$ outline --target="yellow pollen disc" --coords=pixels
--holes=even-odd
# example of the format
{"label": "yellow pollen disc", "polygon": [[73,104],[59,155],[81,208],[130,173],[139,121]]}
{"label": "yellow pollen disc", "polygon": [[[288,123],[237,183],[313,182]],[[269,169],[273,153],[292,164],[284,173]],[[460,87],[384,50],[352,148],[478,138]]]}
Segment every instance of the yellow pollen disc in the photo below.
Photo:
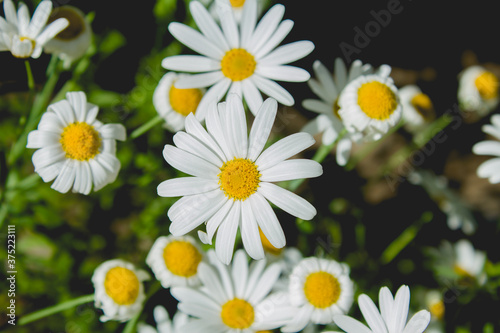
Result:
{"label": "yellow pollen disc", "polygon": [[373,119],[382,120],[388,119],[396,109],[398,104],[396,95],[394,93],[387,85],[377,81],[371,81],[373,82],[364,83],[358,90],[358,98],[357,102],[363,112],[369,117]]}
{"label": "yellow pollen disc", "polygon": [[249,77],[254,73],[256,66],[256,62],[253,56],[248,52],[244,49],[240,48],[236,48],[226,52],[221,62],[221,69],[223,74],[227,77],[233,81],[240,81],[245,79]]}
{"label": "yellow pollen disc", "polygon": [[49,24],[54,21],[60,18],[66,18],[70,24],[67,27],[57,34],[54,38],[65,41],[69,41],[75,39],[85,31],[85,23],[84,19],[80,14],[70,7],[66,6],[62,6],[54,9],[52,12],[47,24]]}
{"label": "yellow pollen disc", "polygon": [[499,81],[497,77],[493,73],[485,71],[475,79],[475,85],[481,97],[485,99],[492,99],[498,97],[498,93]]}
{"label": "yellow pollen disc", "polygon": [[336,117],[340,119],[341,119],[341,117],[339,113],[340,107],[338,104],[338,97],[333,104],[333,112]]}
{"label": "yellow pollen disc", "polygon": [[260,228],[259,227],[259,232],[261,240],[264,250],[274,255],[278,255],[282,252],[283,248],[281,248],[279,249],[273,246],[264,234]]}
{"label": "yellow pollen disc", "polygon": [[257,167],[251,160],[240,158],[236,158],[224,163],[220,169],[221,171],[218,175],[220,188],[223,190],[226,196],[235,200],[244,200],[257,191],[260,181],[260,174],[257,169]]}
{"label": "yellow pollen disc", "polygon": [[246,0],[230,0],[231,6],[237,8],[242,7],[244,5],[245,1]]}
{"label": "yellow pollen disc", "polygon": [[164,261],[169,271],[176,275],[184,277],[190,277],[196,274],[198,266],[202,259],[202,256],[196,247],[188,241],[172,241],[164,248],[163,255]]}
{"label": "yellow pollen disc", "polygon": [[254,321],[254,310],[251,304],[244,300],[235,298],[222,305],[221,317],[224,324],[234,329],[245,329],[251,326]]}
{"label": "yellow pollen disc", "polygon": [[304,286],[304,292],[306,297],[310,304],[317,308],[327,308],[338,301],[341,291],[340,283],[338,281],[334,276],[329,273],[322,271],[309,274],[306,279]]}
{"label": "yellow pollen disc", "polygon": [[94,127],[84,122],[76,122],[65,127],[61,136],[60,142],[67,158],[75,159],[81,161],[86,161],[95,157],[99,152],[99,148],[101,144],[101,139],[98,132],[94,128]]}
{"label": "yellow pollen disc", "polygon": [[427,95],[423,93],[418,93],[411,99],[410,104],[417,110],[420,115],[426,119],[432,117],[433,113],[433,105],[428,95]]}
{"label": "yellow pollen disc", "polygon": [[445,310],[444,302],[440,301],[432,304],[429,308],[430,313],[435,317],[441,320],[444,316]]}
{"label": "yellow pollen disc", "polygon": [[119,305],[129,305],[134,303],[139,293],[139,281],[137,277],[134,272],[126,268],[122,267],[114,267],[109,270],[106,275],[104,283],[105,290],[108,296],[113,299],[113,301]]}
{"label": "yellow pollen disc", "polygon": [[202,90],[194,88],[185,89],[181,89],[177,88],[172,85],[169,92],[169,98],[170,104],[173,110],[182,115],[186,116],[192,113],[194,114],[202,98]]}
{"label": "yellow pollen disc", "polygon": [[457,264],[455,264],[453,268],[454,272],[461,277],[465,278],[469,278],[473,279],[474,277],[467,271]]}

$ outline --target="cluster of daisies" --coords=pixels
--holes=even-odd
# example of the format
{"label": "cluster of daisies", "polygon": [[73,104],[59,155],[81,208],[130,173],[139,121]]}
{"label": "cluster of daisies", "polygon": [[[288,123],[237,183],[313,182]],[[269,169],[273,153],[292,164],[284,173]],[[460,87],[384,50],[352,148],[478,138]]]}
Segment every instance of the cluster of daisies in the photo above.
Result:
{"label": "cluster of daisies", "polygon": [[[237,250],[230,265],[223,264],[217,257],[213,249],[203,250],[202,246],[191,236],[161,236],[156,240],[146,258],[146,262],[155,277],[163,288],[168,288],[171,294],[178,302],[172,322],[163,304],[154,307],[155,328],[143,322],[138,324],[138,332],[269,332],[278,328],[282,332],[316,332],[320,326],[335,324],[346,332],[379,332],[387,330],[394,332],[423,332],[430,321],[430,311],[422,310],[412,315],[408,323],[410,294],[409,286],[401,286],[394,297],[387,287],[381,288],[379,297],[380,311],[367,295],[361,294],[358,299],[359,308],[370,328],[347,315],[354,301],[355,285],[350,278],[348,265],[331,259],[312,257],[305,257],[296,248],[277,249],[261,234],[267,257],[261,260],[251,262],[244,250]],[[103,263],[96,269],[92,278],[95,289],[95,305],[103,311],[102,321],[113,320],[128,321],[141,311],[145,300],[144,281],[151,278],[149,273],[126,261],[115,259]]]}
{"label": "cluster of daisies", "polygon": [[[166,162],[185,176],[166,180],[158,185],[157,192],[160,197],[181,197],[168,210],[171,235],[158,237],[145,261],[156,278],[178,300],[177,313],[171,322],[165,309],[159,306],[154,310],[158,332],[264,332],[276,329],[291,332],[314,329],[314,325],[335,325],[347,332],[423,332],[432,318],[426,309],[415,313],[408,322],[410,293],[408,286],[400,286],[394,297],[387,287],[380,288],[379,307],[365,294],[359,295],[358,304],[368,327],[347,315],[354,301],[355,287],[349,276],[349,266],[331,259],[302,256],[296,249],[286,247],[285,234],[274,210],[274,206],[302,220],[313,220],[317,210],[308,201],[276,183],[319,177],[323,172],[321,164],[311,159],[293,158],[316,143],[314,137],[321,135],[322,145],[336,149],[337,164],[344,166],[348,162],[353,145],[376,141],[402,125],[415,134],[436,117],[430,97],[414,85],[397,88],[390,75],[392,67],[385,65],[376,68],[357,60],[347,67],[341,59],[335,59],[333,75],[319,60],[313,63],[314,78],[305,70],[289,64],[310,54],[315,47],[309,40],[280,45],[293,27],[292,20],[283,20],[285,6],[275,4],[259,18],[263,4],[255,0],[240,1],[216,0],[208,7],[200,1],[190,1],[189,9],[197,29],[174,21],[167,28],[175,38],[196,54],[168,56],[160,64],[168,71],[160,81],[153,95],[153,105],[165,121],[164,126],[173,133],[173,144],[164,145],[163,156]],[[85,92],[68,92],[66,98],[50,105],[42,116],[37,129],[29,133],[26,147],[36,149],[32,158],[36,173],[56,191],[88,194],[114,181],[121,167],[116,155],[116,141],[126,141],[126,128],[120,124],[104,124],[97,119],[98,107],[88,102]],[[0,17],[0,50],[8,50],[17,58],[38,58],[43,50],[58,54],[68,65],[84,53],[91,40],[91,30],[82,13],[71,7],[63,6],[53,11],[51,1],[42,1],[31,18],[24,3],[16,11],[12,0],[4,0],[5,19]],[[92,277],[95,289],[95,305],[105,313],[101,320],[127,321],[142,311],[146,297],[144,283],[151,275],[128,262],[117,259],[101,263]],[[294,97],[276,81],[306,82],[318,99],[303,100],[303,108],[319,114],[302,129],[267,146],[279,105],[294,106]],[[498,105],[498,78],[477,65],[460,74],[459,100],[462,108],[486,115]],[[485,258],[468,245],[460,244],[458,252],[469,259],[452,266],[461,274],[479,275]],[[491,159],[478,168],[478,175],[500,183],[499,159]],[[500,156],[500,142],[486,141],[473,146],[476,154]],[[484,125],[484,132],[500,139],[500,116],[494,114],[491,125]],[[414,174],[414,181],[426,185],[431,193],[435,183],[424,174]],[[154,328],[141,324],[140,332],[154,332]],[[234,251],[240,237],[243,249]],[[465,229],[473,227],[471,223],[461,222]],[[189,233],[197,233],[200,243],[192,237]]]}

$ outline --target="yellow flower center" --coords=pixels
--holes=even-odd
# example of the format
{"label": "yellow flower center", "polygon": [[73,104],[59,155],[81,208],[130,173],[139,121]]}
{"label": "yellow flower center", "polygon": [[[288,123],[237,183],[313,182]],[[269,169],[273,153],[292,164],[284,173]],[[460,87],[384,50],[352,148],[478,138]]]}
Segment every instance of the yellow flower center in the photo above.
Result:
{"label": "yellow flower center", "polygon": [[83,17],[76,11],[72,8],[68,6],[63,6],[54,8],[49,19],[47,25],[54,21],[60,18],[66,18],[70,24],[67,27],[57,34],[54,38],[65,41],[69,41],[75,39],[85,31],[85,22]]}
{"label": "yellow flower center", "polygon": [[259,227],[259,232],[261,240],[264,250],[276,256],[282,253],[283,248],[281,248],[279,249],[273,246],[264,234],[260,228]]}
{"label": "yellow flower center", "polygon": [[254,321],[254,310],[251,304],[244,300],[235,298],[225,303],[222,307],[221,316],[222,320],[225,324],[231,328],[236,329],[245,329],[251,326]]}
{"label": "yellow flower center", "polygon": [[396,109],[398,104],[397,98],[394,92],[386,85],[377,81],[371,81],[373,82],[364,83],[358,90],[358,100],[357,102],[363,112],[369,117],[373,119],[382,120],[388,119]]}
{"label": "yellow flower center", "polygon": [[485,99],[492,99],[498,97],[498,93],[499,81],[497,77],[492,73],[488,71],[485,71],[479,75],[475,80],[475,85],[481,97]]}
{"label": "yellow flower center", "polygon": [[333,112],[336,117],[340,119],[341,119],[341,117],[339,113],[340,107],[338,103],[338,97],[333,104]]}
{"label": "yellow flower center", "polygon": [[307,277],[304,286],[304,292],[306,297],[310,304],[317,308],[327,308],[338,301],[341,291],[340,283],[338,281],[334,276],[329,273],[323,271],[319,271],[309,274]]}
{"label": "yellow flower center", "polygon": [[101,139],[98,132],[94,128],[94,127],[84,122],[75,122],[65,127],[61,136],[60,142],[67,158],[75,159],[81,161],[86,161],[95,157],[99,152],[99,148],[101,145]]}
{"label": "yellow flower center", "polygon": [[182,89],[177,88],[172,85],[169,92],[169,98],[170,104],[173,110],[182,115],[186,116],[192,113],[194,114],[201,100],[203,95],[201,90],[196,88]]}
{"label": "yellow flower center", "polygon": [[222,171],[218,174],[220,187],[224,192],[226,196],[235,200],[244,200],[257,191],[260,181],[260,174],[255,164],[248,159],[236,158],[224,163],[220,169]]}
{"label": "yellow flower center", "polygon": [[432,102],[429,97],[429,96],[423,93],[418,93],[411,99],[410,103],[418,112],[424,119],[428,119],[432,117],[433,113],[433,106]]}
{"label": "yellow flower center", "polygon": [[256,66],[256,62],[253,56],[248,52],[244,49],[240,48],[236,48],[226,52],[221,62],[221,69],[223,74],[227,77],[233,81],[240,81],[245,79],[249,77],[254,73]]}
{"label": "yellow flower center", "polygon": [[109,297],[111,297],[116,304],[120,305],[129,305],[134,303],[138,296],[139,292],[139,280],[133,271],[123,267],[114,267],[107,272],[104,283],[105,290]]}
{"label": "yellow flower center", "polygon": [[163,255],[164,261],[169,271],[176,275],[186,277],[190,277],[196,274],[198,266],[202,259],[202,256],[196,247],[188,241],[172,241],[164,248]]}
{"label": "yellow flower center", "polygon": [[230,0],[231,6],[234,7],[238,8],[243,6],[245,2],[245,0]]}
{"label": "yellow flower center", "polygon": [[433,303],[429,308],[430,313],[435,317],[440,320],[443,319],[445,310],[445,307],[443,301],[440,301]]}

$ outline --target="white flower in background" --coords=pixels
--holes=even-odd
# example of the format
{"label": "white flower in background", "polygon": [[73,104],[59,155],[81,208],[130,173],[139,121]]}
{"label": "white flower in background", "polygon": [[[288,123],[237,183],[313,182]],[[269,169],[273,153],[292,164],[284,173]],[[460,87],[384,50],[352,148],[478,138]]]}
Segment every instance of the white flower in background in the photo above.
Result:
{"label": "white flower in background", "polygon": [[165,197],[183,196],[168,210],[168,216],[172,222],[169,229],[174,236],[184,235],[206,222],[206,233],[198,231],[201,241],[210,244],[216,231],[215,249],[220,260],[227,265],[231,260],[237,232],[240,228],[244,248],[253,259],[263,259],[264,253],[259,228],[275,248],[282,248],[286,243],[285,236],[277,217],[267,200],[290,214],[309,221],[316,215],[316,210],[309,202],[297,195],[272,183],[287,180],[316,177],[322,175],[322,166],[315,161],[304,159],[288,159],[314,144],[314,140],[309,133],[295,133],[276,142],[267,149],[263,150],[268,138],[276,116],[277,104],[271,97],[263,103],[253,122],[249,135],[241,96],[230,94],[225,102],[218,104],[214,103],[208,112],[206,120],[206,131],[192,113],[186,117],[186,132],[181,131],[174,135],[173,140],[176,146],[166,145],[163,152],[164,158],[171,166],[193,177],[183,177],[166,180],[159,185],[157,190],[159,195]]}
{"label": "white flower in background", "polygon": [[356,79],[347,84],[340,95],[338,102],[340,108],[338,112],[345,126],[349,132],[359,132],[363,134],[363,139],[367,141],[378,140],[400,121],[402,109],[397,88],[394,85],[392,78],[378,74],[361,75]]}
{"label": "white flower in background", "polygon": [[[334,72],[332,75],[325,66],[318,60],[314,62],[313,68],[316,78],[312,78],[307,82],[310,88],[320,99],[305,99],[301,105],[306,109],[320,114],[305,125],[302,131],[315,135],[322,132],[322,145],[328,145],[333,144],[345,127],[339,115],[338,97],[347,84],[362,75],[373,73],[372,65],[366,64],[364,66],[360,60],[355,60],[348,71],[341,58],[336,58]],[[360,140],[362,135],[358,133],[345,133],[341,139],[337,142],[336,159],[338,164],[343,166],[347,163],[350,153],[353,141],[356,142]]]}
{"label": "white flower in background", "polygon": [[93,186],[95,192],[115,180],[120,169],[120,163],[116,156],[116,140],[126,140],[126,131],[124,126],[120,124],[104,124],[97,120],[98,107],[88,102],[84,92],[68,92],[65,99],[49,105],[48,109],[42,116],[37,130],[30,132],[27,139],[27,148],[39,149],[34,152],[32,159],[36,171],[45,183],[55,179],[51,187],[62,193],[67,193],[71,188],[74,192],[89,194]]}
{"label": "white flower in background", "polygon": [[360,322],[348,316],[342,315],[335,316],[334,321],[344,331],[350,333],[377,333],[381,332],[396,333],[423,333],[430,321],[430,313],[426,310],[422,310],[418,312],[407,322],[408,312],[409,312],[410,292],[409,287],[404,285],[399,288],[394,298],[388,287],[381,287],[379,294],[379,302],[380,312],[377,308],[373,301],[365,294],[358,296],[358,304],[365,320],[368,324],[369,328]]}
{"label": "white flower in background", "polygon": [[[243,8],[246,0],[221,0],[225,3],[229,2],[235,17],[236,22],[241,23],[241,19],[243,14]],[[200,2],[207,6],[210,13],[215,20],[219,21],[219,17],[217,11],[217,7],[219,0],[200,0]],[[269,0],[257,0],[257,16],[260,16],[264,9],[268,7],[269,3]]]}
{"label": "white flower in background", "polygon": [[289,290],[290,304],[295,308],[293,312],[293,319],[282,328],[282,332],[297,332],[301,330],[310,323],[317,324],[328,324],[333,322],[334,316],[347,313],[352,305],[354,295],[353,284],[349,277],[349,267],[345,264],[339,263],[334,260],[311,257],[302,260],[297,264],[289,278]]}
{"label": "white flower in background", "polygon": [[168,288],[174,286],[195,286],[200,283],[197,272],[198,266],[203,259],[204,253],[193,238],[188,236],[175,237],[171,236],[161,236],[156,240],[146,258],[146,262],[153,272],[157,280],[159,280],[164,288]]}
{"label": "white flower in background", "polygon": [[18,9],[17,14],[14,4],[11,0],[4,0],[4,7],[5,19],[0,16],[0,51],[5,51],[10,50],[11,54],[18,58],[38,58],[41,54],[46,43],[68,26],[68,21],[63,18],[57,20],[47,25],[47,21],[52,10],[52,1],[46,0],[39,3],[30,21],[30,14],[27,5],[21,2]]}
{"label": "white flower in background", "polygon": [[201,263],[199,269],[199,276],[202,283],[202,288],[175,287],[171,289],[171,293],[179,302],[177,309],[195,318],[182,328],[182,332],[196,332],[253,333],[264,330],[271,330],[282,326],[290,317],[290,309],[284,302],[287,297],[276,298],[270,293],[281,272],[281,265],[277,262],[266,267],[265,259],[248,264],[248,258],[243,250],[237,250],[231,266],[224,265],[217,258],[213,250],[209,250],[208,255],[212,264]]}
{"label": "white flower in background", "polygon": [[229,92],[242,96],[252,113],[256,114],[263,101],[261,92],[287,106],[295,104],[291,94],[274,81],[302,82],[308,80],[310,76],[308,72],[301,68],[285,65],[302,58],[310,53],[315,48],[311,41],[299,41],[277,47],[290,31],[293,25],[291,20],[280,21],[284,14],[284,6],[279,4],[272,6],[257,25],[257,0],[247,0],[244,5],[241,25],[237,24],[231,7],[226,2],[217,6],[221,27],[216,23],[202,4],[197,1],[190,1],[190,11],[200,31],[176,22],[170,23],[168,29],[176,39],[200,55],[178,55],[165,58],[161,63],[164,68],[175,71],[198,73],[178,80],[175,86],[179,88],[196,88],[209,87],[200,104],[196,116],[200,121],[206,117],[207,104],[220,100]]}
{"label": "white flower in background", "polygon": [[142,310],[143,304],[145,297],[143,282],[151,277],[144,271],[136,269],[133,264],[120,259],[115,259],[104,262],[95,269],[92,279],[95,291],[95,307],[103,309],[104,315],[99,319],[104,322],[110,320],[125,321],[129,320],[135,315]]}
{"label": "white flower in background", "polygon": [[160,80],[153,94],[153,104],[158,113],[165,121],[164,127],[174,133],[184,129],[184,124],[186,116],[191,113],[195,114],[197,110],[204,93],[204,89],[193,88],[185,89],[180,89],[175,87],[175,83],[177,79],[183,76],[188,76],[172,72],[167,72]]}
{"label": "white flower in background", "polygon": [[454,244],[454,264],[453,268],[456,274],[464,278],[469,278],[471,277],[475,279],[481,284],[485,282],[486,276],[484,271],[484,267],[486,260],[486,254],[482,251],[476,250],[470,241],[463,239]]}
{"label": "white flower in background", "polygon": [[423,126],[431,121],[435,119],[435,111],[431,100],[428,95],[423,93],[419,87],[415,85],[407,85],[399,88],[399,94],[402,107],[402,115],[405,128],[412,132],[416,132],[424,127]]}
{"label": "white flower in background", "polygon": [[156,328],[146,324],[142,323],[138,323],[137,328],[137,333],[185,333],[185,331],[181,330],[181,327],[185,325],[190,321],[189,317],[185,314],[179,311],[176,312],[171,322],[168,313],[164,307],[159,305],[154,308],[153,313],[156,324]]}
{"label": "white flower in background", "polygon": [[53,22],[60,18],[64,18],[68,20],[69,24],[65,29],[60,32],[52,39],[47,42],[44,49],[46,53],[52,53],[57,55],[63,62],[65,68],[69,68],[72,62],[82,57],[88,49],[92,40],[92,29],[83,12],[79,9],[72,6],[66,5],[55,8],[49,18],[49,23]]}
{"label": "white flower in background", "polygon": [[[484,162],[477,168],[477,175],[482,178],[488,178],[489,182],[493,184],[500,183],[500,142],[495,140],[485,140],[474,145],[472,149],[473,152],[478,155],[490,155],[495,157]],[[496,115],[491,116],[491,124],[487,124],[482,127],[483,132],[492,136],[498,140],[500,140],[500,115],[494,114]]]}
{"label": "white flower in background", "polygon": [[456,192],[449,188],[447,178],[443,176],[437,176],[432,171],[424,170],[413,170],[408,176],[408,180],[413,184],[421,186],[425,189],[431,198],[437,203],[439,207],[447,216],[447,224],[450,229],[455,230],[460,229],[467,234],[472,234],[476,228],[476,220],[464,201],[459,196]]}
{"label": "white flower in background", "polygon": [[441,321],[444,319],[445,311],[445,306],[442,295],[439,291],[435,290],[428,290],[425,295],[425,300],[426,306],[430,313],[433,320],[437,320]]}
{"label": "white flower in background", "polygon": [[465,111],[474,111],[483,116],[487,114],[497,107],[499,100],[499,80],[497,76],[483,67],[481,66],[475,65],[467,68],[459,74],[458,100],[461,108]]}

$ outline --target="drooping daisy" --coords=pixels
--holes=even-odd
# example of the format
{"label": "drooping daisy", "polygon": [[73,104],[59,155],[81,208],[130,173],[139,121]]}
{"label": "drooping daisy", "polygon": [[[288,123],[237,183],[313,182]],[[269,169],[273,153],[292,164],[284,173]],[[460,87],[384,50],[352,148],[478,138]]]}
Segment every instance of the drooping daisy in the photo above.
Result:
{"label": "drooping daisy", "polygon": [[461,107],[464,111],[474,111],[482,116],[487,114],[493,110],[498,105],[499,99],[499,80],[497,76],[483,67],[481,66],[476,65],[468,67],[459,74],[458,100]]}
{"label": "drooping daisy", "polygon": [[461,229],[465,234],[471,234],[475,231],[477,223],[470,209],[461,197],[454,191],[448,187],[448,181],[446,177],[437,175],[428,170],[415,169],[407,176],[410,183],[421,186],[426,190],[429,195],[438,205],[442,212],[446,214],[448,227],[453,230]]}
{"label": "drooping daisy", "polygon": [[199,284],[199,280],[197,272],[198,266],[203,259],[204,253],[193,238],[188,236],[175,237],[171,235],[169,236],[161,236],[156,240],[146,258],[146,262],[150,267],[155,275],[156,279],[159,280],[164,288],[168,288],[174,286],[194,286]]}
{"label": "drooping daisy", "polygon": [[374,74],[360,76],[356,79],[347,84],[340,95],[338,103],[340,108],[338,112],[347,130],[351,132],[361,132],[364,136],[364,140],[378,140],[400,121],[402,111],[398,91],[390,77]]}
{"label": "drooping daisy", "polygon": [[[208,253],[212,265],[201,263],[199,269],[199,275],[203,285],[197,289],[182,287],[171,288],[171,294],[179,301],[178,309],[195,318],[182,328],[183,332],[253,333],[264,330],[271,330],[279,327],[290,318],[290,310],[288,306],[273,296],[270,292],[281,271],[281,266],[277,262],[266,267],[266,260],[254,261],[249,266],[248,258],[243,250],[237,250],[231,266],[226,266],[219,261],[211,249]],[[286,300],[285,296],[281,300]]]}
{"label": "drooping daisy", "polygon": [[49,23],[53,22],[60,18],[68,19],[69,25],[52,39],[46,43],[44,52],[56,54],[64,63],[65,68],[70,67],[71,63],[84,55],[90,46],[92,37],[92,29],[83,12],[79,9],[75,7],[67,5],[63,5],[54,9],[48,20]]}
{"label": "drooping daisy", "polygon": [[405,128],[412,132],[416,132],[422,128],[426,124],[434,120],[435,116],[434,108],[431,100],[428,95],[423,93],[419,87],[415,85],[408,85],[398,89],[402,107],[402,116]]}
{"label": "drooping daisy", "polygon": [[290,276],[289,292],[290,304],[295,307],[293,318],[287,325],[282,328],[282,332],[297,332],[303,329],[308,323],[319,324],[327,324],[332,323],[335,315],[344,314],[348,312],[352,304],[354,295],[353,284],[349,277],[349,267],[345,264],[328,259],[311,257],[301,260],[295,268]]}
{"label": "drooping daisy", "polygon": [[153,104],[158,113],[165,121],[164,127],[174,133],[184,129],[185,118],[188,114],[193,113],[195,114],[205,91],[197,88],[181,89],[175,87],[175,83],[178,78],[184,76],[173,72],[167,72],[160,80],[153,94]]}
{"label": "drooping daisy", "polygon": [[277,47],[293,27],[293,21],[287,20],[281,22],[285,6],[277,4],[270,9],[256,26],[257,6],[256,0],[246,0],[243,9],[241,25],[237,25],[233,12],[228,3],[221,3],[217,8],[221,27],[216,23],[202,4],[197,1],[190,1],[190,10],[200,32],[183,24],[175,22],[169,25],[169,30],[174,37],[200,55],[182,55],[167,57],[162,62],[162,66],[169,70],[196,73],[200,73],[180,79],[175,83],[178,88],[193,88],[210,87],[201,101],[197,114],[198,120],[204,120],[208,103],[221,100],[227,92],[239,94],[244,99],[252,113],[256,114],[263,100],[259,91],[285,105],[294,105],[294,100],[290,93],[274,81],[304,82],[310,78],[309,73],[301,68],[285,65],[302,58],[313,50],[314,44],[309,41],[299,41]]}
{"label": "drooping daisy", "polygon": [[27,148],[39,149],[34,152],[32,159],[36,171],[45,182],[55,180],[51,187],[62,193],[66,193],[71,189],[75,192],[86,194],[90,193],[93,185],[95,192],[115,180],[120,168],[120,163],[116,156],[116,140],[125,140],[126,136],[125,126],[118,124],[104,124],[97,120],[98,107],[88,102],[84,92],[68,92],[65,99],[50,105],[47,111],[43,114],[37,129],[29,133],[27,141]]}
{"label": "drooping daisy", "polygon": [[296,133],[280,140],[263,151],[264,146],[270,133],[277,112],[277,103],[273,98],[266,99],[255,118],[249,136],[247,136],[247,125],[241,96],[230,94],[225,103],[213,104],[207,115],[206,121],[207,131],[203,128],[197,119],[191,114],[186,117],[186,132],[178,132],[173,139],[176,146],[166,145],[163,152],[164,158],[171,166],[193,177],[185,177],[166,180],[158,186],[158,195],[166,197],[184,196],[169,209],[168,214],[171,221],[170,232],[176,236],[184,235],[205,222],[207,233],[199,232],[202,242],[211,244],[213,236],[217,230],[215,248],[219,259],[226,264],[231,261],[237,230],[240,229],[244,248],[253,259],[260,259],[265,257],[259,233],[259,227],[275,248],[282,248],[286,243],[284,233],[274,212],[267,200],[288,213],[306,220],[312,219],[316,214],[315,208],[307,201],[299,196],[272,183],[291,179],[316,177],[322,174],[322,166],[315,161],[304,159],[286,160],[314,144],[314,140],[309,133]]}
{"label": "drooping daisy", "polygon": [[145,299],[143,281],[147,280],[150,278],[146,271],[136,269],[132,263],[119,259],[114,259],[104,262],[95,269],[92,279],[95,291],[95,307],[103,309],[104,315],[99,319],[104,322],[109,320],[126,321],[130,319],[141,310]]}
{"label": "drooping daisy", "polygon": [[358,304],[365,320],[368,324],[369,328],[357,320],[345,315],[339,315],[334,318],[335,323],[344,331],[350,333],[374,333],[378,332],[399,333],[423,333],[430,321],[430,313],[426,310],[422,310],[418,312],[407,322],[409,309],[410,293],[409,287],[404,285],[399,288],[394,298],[388,287],[381,287],[379,294],[379,302],[380,312],[369,296],[363,294],[358,297]]}
{"label": "drooping daisy", "polygon": [[5,51],[10,50],[13,56],[20,58],[38,58],[41,54],[46,43],[68,26],[68,21],[62,17],[47,25],[47,21],[52,9],[52,2],[48,0],[40,2],[31,19],[27,5],[21,2],[18,9],[17,14],[14,4],[11,0],[4,0],[4,7],[5,19],[0,16],[0,51]]}
{"label": "drooping daisy", "polygon": [[[339,109],[338,98],[341,92],[347,84],[361,75],[370,74],[373,72],[371,65],[367,64],[363,65],[360,60],[355,60],[348,71],[344,63],[341,58],[335,58],[335,65],[334,74],[331,74],[325,66],[318,60],[314,62],[313,67],[316,79],[312,78],[307,81],[310,88],[320,99],[307,99],[303,101],[303,108],[320,114],[304,126],[303,131],[315,135],[322,132],[322,145],[330,145],[336,140],[345,127],[338,113]],[[360,134],[352,133],[347,133],[338,141],[336,155],[337,163],[342,166],[346,164],[349,156],[353,141],[356,142],[361,138]]]}
{"label": "drooping daisy", "polygon": [[[482,178],[488,178],[489,182],[493,184],[500,183],[500,142],[495,140],[485,140],[474,145],[472,149],[473,152],[478,155],[490,155],[495,157],[484,162],[477,168],[477,175]],[[500,140],[500,115],[495,114],[491,118],[491,124],[483,125],[482,127],[482,131],[490,135],[499,140]]]}
{"label": "drooping daisy", "polygon": [[156,324],[156,328],[149,325],[140,322],[137,326],[137,333],[185,333],[180,328],[185,325],[189,322],[190,318],[184,313],[177,311],[173,317],[172,321],[170,320],[169,315],[165,308],[159,305],[154,308],[153,313]]}

